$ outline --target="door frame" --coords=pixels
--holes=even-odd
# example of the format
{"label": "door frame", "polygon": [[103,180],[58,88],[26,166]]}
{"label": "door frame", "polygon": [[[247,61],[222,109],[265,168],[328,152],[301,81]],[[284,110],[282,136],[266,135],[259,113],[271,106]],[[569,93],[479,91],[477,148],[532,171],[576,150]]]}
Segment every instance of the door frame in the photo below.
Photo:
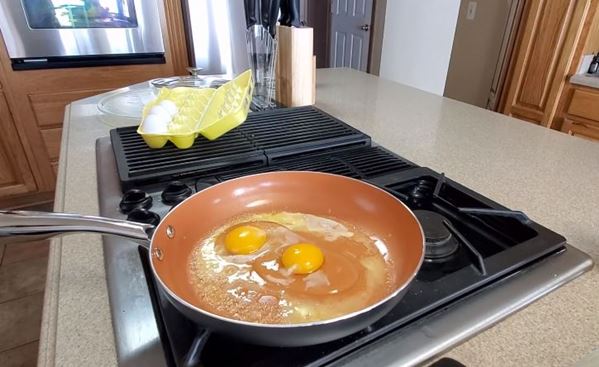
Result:
{"label": "door frame", "polygon": [[[367,72],[379,76],[382,48],[382,44],[384,31],[385,17],[387,5],[387,0],[373,0],[372,18],[370,23],[371,27],[370,36],[369,48],[367,60]],[[326,52],[324,56],[325,60],[325,65],[329,65],[330,55],[331,14],[330,9],[332,0],[325,0],[328,10],[326,20],[326,24],[320,24],[321,28],[326,29]],[[301,0],[300,4],[302,11],[302,20],[307,24],[313,24],[309,16],[309,0]],[[323,1],[321,0],[310,0],[313,1]]]}
{"label": "door frame", "polygon": [[373,0],[373,7],[371,24],[370,47],[368,57],[368,61],[367,72],[378,76],[380,73],[380,69],[385,20],[387,5],[387,0]]}
{"label": "door frame", "polygon": [[495,89],[495,101],[487,101],[487,109],[498,112],[503,110],[509,88],[508,82],[511,78],[512,69],[515,62],[516,53],[515,51],[518,46],[520,34],[523,31],[522,26],[522,19],[524,10],[527,0],[515,0],[516,2],[511,11],[513,12],[510,17],[509,22],[506,26],[506,33],[503,40],[502,54],[500,54],[493,79],[493,85]]}

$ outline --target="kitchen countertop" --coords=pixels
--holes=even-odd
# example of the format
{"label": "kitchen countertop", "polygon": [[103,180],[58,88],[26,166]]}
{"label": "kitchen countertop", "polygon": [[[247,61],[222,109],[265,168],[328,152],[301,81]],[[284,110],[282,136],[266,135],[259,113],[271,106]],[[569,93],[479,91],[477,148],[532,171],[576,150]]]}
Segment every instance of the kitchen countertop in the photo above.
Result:
{"label": "kitchen countertop", "polygon": [[[564,235],[570,243],[599,260],[599,143],[584,140],[375,77],[347,69],[324,69],[317,72],[317,106],[368,134],[379,144],[422,166],[427,166],[511,208],[525,211],[532,219]],[[41,366],[112,366],[116,364],[114,341],[107,295],[101,237],[92,233],[53,239],[49,263],[39,360]],[[599,347],[599,270],[596,268],[451,351],[447,354],[469,366],[559,366],[572,365]],[[98,215],[95,157],[95,139],[107,135],[111,128],[133,124],[131,120],[108,118],[99,114],[96,105],[101,97],[96,96],[72,103],[65,112],[55,206],[55,211]]]}
{"label": "kitchen countertop", "polygon": [[580,85],[599,89],[599,75],[597,74],[591,74],[593,75],[583,73],[581,74],[576,74],[570,77],[569,81],[572,84]]}

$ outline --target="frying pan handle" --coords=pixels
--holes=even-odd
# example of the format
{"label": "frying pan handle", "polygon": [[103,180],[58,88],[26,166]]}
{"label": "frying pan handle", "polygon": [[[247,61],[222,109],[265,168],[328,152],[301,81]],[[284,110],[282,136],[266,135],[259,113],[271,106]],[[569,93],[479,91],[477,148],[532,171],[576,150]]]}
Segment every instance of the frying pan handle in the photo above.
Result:
{"label": "frying pan handle", "polygon": [[59,235],[82,232],[90,232],[116,235],[134,240],[148,247],[150,239],[150,233],[154,229],[152,225],[101,217],[77,215],[73,214],[27,211],[12,211],[0,210],[0,244],[8,243],[23,242],[46,239]]}

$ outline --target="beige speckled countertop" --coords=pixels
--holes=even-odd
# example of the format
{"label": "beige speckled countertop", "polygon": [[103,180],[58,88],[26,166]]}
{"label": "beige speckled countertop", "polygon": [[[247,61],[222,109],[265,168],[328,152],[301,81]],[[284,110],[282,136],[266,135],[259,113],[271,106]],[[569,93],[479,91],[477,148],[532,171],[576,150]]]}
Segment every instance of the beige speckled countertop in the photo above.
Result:
{"label": "beige speckled countertop", "polygon": [[595,75],[585,74],[587,73],[582,73],[580,74],[576,74],[570,77],[569,82],[570,80],[570,83],[589,87],[594,88],[599,88],[599,76]]}
{"label": "beige speckled countertop", "polygon": [[[372,136],[376,142],[423,166],[429,166],[509,207],[522,210],[535,220],[562,234],[573,244],[599,261],[599,144],[570,136],[348,69],[318,70],[317,85],[317,106]],[[74,235],[52,242],[39,360],[42,366],[111,366],[117,364],[107,295],[100,235]],[[595,269],[448,353],[469,366],[570,366],[599,347],[599,270]],[[70,104],[65,116],[55,210],[98,215],[95,157],[95,139],[108,135],[110,128],[131,124],[131,121],[105,118],[96,110],[97,96]]]}

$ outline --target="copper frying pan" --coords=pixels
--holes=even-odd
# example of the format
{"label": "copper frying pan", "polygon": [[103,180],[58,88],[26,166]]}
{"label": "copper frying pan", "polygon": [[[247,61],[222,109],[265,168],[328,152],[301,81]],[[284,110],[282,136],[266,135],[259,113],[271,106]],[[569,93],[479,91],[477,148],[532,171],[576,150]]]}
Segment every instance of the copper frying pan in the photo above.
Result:
{"label": "copper frying pan", "polygon": [[[252,175],[224,182],[196,193],[169,212],[155,229],[150,243],[148,233],[154,228],[149,225],[97,217],[76,216],[68,214],[0,211],[0,242],[14,242],[18,235],[18,240],[45,237],[72,232],[90,231],[123,236],[149,243],[150,264],[159,286],[174,306],[195,322],[215,332],[224,333],[251,343],[275,346],[298,346],[322,343],[346,336],[365,328],[383,316],[398,303],[420,267],[424,256],[424,239],[421,227],[415,216],[402,202],[379,188],[355,179],[325,173],[288,171]],[[357,225],[385,241],[394,266],[397,288],[386,298],[359,311],[336,318],[317,322],[297,324],[262,324],[231,319],[211,313],[198,307],[192,286],[187,277],[186,265],[191,251],[206,234],[240,214],[271,212],[280,211],[300,212],[337,218]]]}

